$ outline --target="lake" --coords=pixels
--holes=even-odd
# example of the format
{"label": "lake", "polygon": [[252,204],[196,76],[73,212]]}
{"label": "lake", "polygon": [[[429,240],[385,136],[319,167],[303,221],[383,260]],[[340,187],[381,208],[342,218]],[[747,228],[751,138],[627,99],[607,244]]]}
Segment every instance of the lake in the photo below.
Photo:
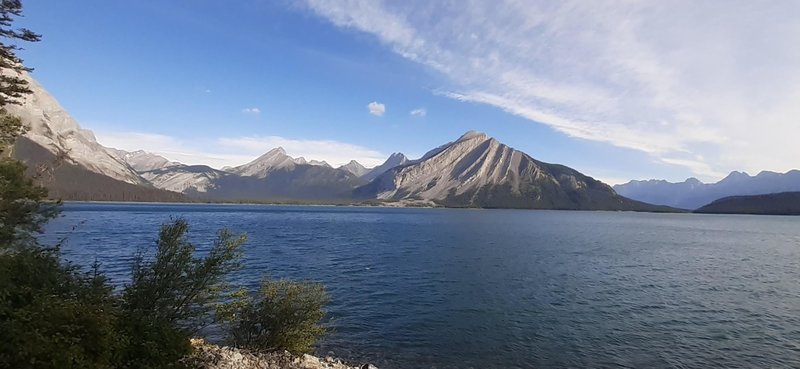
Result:
{"label": "lake", "polygon": [[159,225],[173,217],[185,217],[191,224],[190,238],[203,250],[221,227],[248,234],[244,269],[235,276],[235,281],[254,287],[262,275],[323,281],[332,299],[329,309],[336,331],[321,344],[319,353],[373,362],[381,368],[537,368],[566,367],[731,368],[800,367],[800,217],[509,210],[423,209],[240,205],[68,203],[62,217],[52,222],[43,238],[50,242],[66,237],[64,252],[69,259],[87,266],[97,258],[115,282],[124,282],[136,248],[154,245]]}

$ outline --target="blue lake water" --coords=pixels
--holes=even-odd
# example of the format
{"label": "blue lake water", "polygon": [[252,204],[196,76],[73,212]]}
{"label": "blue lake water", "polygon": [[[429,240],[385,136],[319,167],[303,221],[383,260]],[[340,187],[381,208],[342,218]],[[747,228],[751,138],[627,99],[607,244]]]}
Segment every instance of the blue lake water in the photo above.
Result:
{"label": "blue lake water", "polygon": [[190,221],[192,238],[203,250],[221,226],[248,234],[244,269],[234,277],[240,283],[255,286],[262,275],[322,281],[333,299],[328,311],[335,321],[335,333],[321,343],[320,353],[370,361],[382,368],[540,368],[563,367],[733,368],[800,367],[800,217],[503,210],[416,209],[231,205],[70,204],[65,205],[63,217],[51,223],[44,238],[51,241],[66,237],[64,249],[67,258],[88,266],[96,257],[118,284],[126,278],[135,249],[154,244],[160,224],[178,215]]}

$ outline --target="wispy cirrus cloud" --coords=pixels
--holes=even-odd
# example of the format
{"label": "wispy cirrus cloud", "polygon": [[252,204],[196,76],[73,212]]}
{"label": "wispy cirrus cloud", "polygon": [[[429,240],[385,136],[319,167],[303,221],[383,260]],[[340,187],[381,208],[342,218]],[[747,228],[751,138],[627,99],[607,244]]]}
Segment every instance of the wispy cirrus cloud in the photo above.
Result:
{"label": "wispy cirrus cloud", "polygon": [[246,108],[242,109],[242,113],[246,114],[257,115],[261,114],[261,112],[260,108],[256,107],[249,107],[251,108]]}
{"label": "wispy cirrus cloud", "polygon": [[797,167],[800,145],[793,144],[800,114],[800,49],[795,46],[800,37],[800,3],[793,1],[756,2],[741,0],[699,3],[687,1],[652,2],[600,1],[536,1],[392,2],[376,0],[305,0],[309,10],[339,27],[372,34],[383,44],[401,56],[427,66],[448,77],[452,84],[441,88],[440,94],[463,101],[492,105],[514,114],[549,126],[569,136],[642,151],[662,163],[683,166],[707,180],[734,169],[754,171],[765,169],[781,171]]}
{"label": "wispy cirrus cloud", "polygon": [[202,140],[187,140],[167,135],[137,132],[95,132],[98,141],[105,146],[130,151],[143,150],[163,156],[168,159],[191,165],[208,165],[215,168],[245,164],[268,151],[277,147],[283,147],[289,155],[296,157],[302,156],[307,159],[325,161],[334,166],[344,165],[353,159],[367,166],[375,166],[381,164],[387,156],[378,151],[357,145],[333,140],[321,140],[295,139],[278,136],[241,136]]}

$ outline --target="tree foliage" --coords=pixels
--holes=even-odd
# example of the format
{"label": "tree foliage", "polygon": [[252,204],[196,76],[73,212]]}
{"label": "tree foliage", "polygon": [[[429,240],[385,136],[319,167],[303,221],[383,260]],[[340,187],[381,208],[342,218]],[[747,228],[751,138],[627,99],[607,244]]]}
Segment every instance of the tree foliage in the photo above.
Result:
{"label": "tree foliage", "polygon": [[20,104],[20,98],[32,92],[28,87],[28,82],[19,75],[24,72],[28,72],[33,69],[23,65],[23,60],[16,54],[21,48],[15,43],[16,41],[33,42],[40,41],[41,36],[25,28],[12,28],[13,21],[22,15],[22,5],[20,0],[0,0],[0,68],[2,72],[0,76],[0,108],[10,104]]}
{"label": "tree foliage", "polygon": [[134,260],[131,283],[125,287],[121,297],[120,329],[128,339],[119,359],[123,367],[138,368],[159,368],[177,364],[179,359],[189,352],[189,338],[213,321],[213,313],[226,286],[225,277],[238,268],[241,255],[241,247],[246,239],[244,235],[236,236],[226,230],[221,230],[206,257],[195,257],[195,246],[187,240],[188,224],[183,218],[162,226],[154,255],[150,259],[141,251]]}
{"label": "tree foliage", "polygon": [[25,175],[25,166],[18,161],[8,159],[0,161],[0,250],[27,245],[31,243],[35,234],[41,231],[44,224],[58,214],[59,208],[59,202],[46,202],[47,192],[45,188],[35,185],[32,180]]}
{"label": "tree foliage", "polygon": [[61,261],[57,250],[29,248],[12,252],[0,252],[0,368],[111,368],[112,357],[117,341],[114,326],[114,309],[111,291],[103,276],[96,269],[89,273],[83,273]]}
{"label": "tree foliage", "polygon": [[319,338],[328,332],[329,327],[322,322],[325,315],[325,307],[330,300],[322,284],[310,282],[300,282],[285,280],[271,280],[265,279],[256,295],[242,305],[238,312],[232,315],[233,319],[229,331],[229,338],[234,346],[259,351],[286,350],[295,354],[309,353],[313,351],[314,345]]}

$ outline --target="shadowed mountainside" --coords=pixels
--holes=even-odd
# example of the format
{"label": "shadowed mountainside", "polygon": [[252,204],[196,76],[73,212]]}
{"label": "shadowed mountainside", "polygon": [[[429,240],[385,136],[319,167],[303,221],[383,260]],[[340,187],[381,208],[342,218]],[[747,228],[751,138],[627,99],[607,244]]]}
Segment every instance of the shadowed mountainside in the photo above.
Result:
{"label": "shadowed mountainside", "polygon": [[137,185],[117,180],[65,161],[46,149],[26,137],[19,137],[13,148],[13,155],[27,165],[29,173],[38,179],[41,184],[48,188],[50,197],[54,199],[81,201],[119,201],[164,202],[192,202],[191,198],[179,193],[163,190],[147,185]]}
{"label": "shadowed mountainside", "polygon": [[800,215],[800,192],[784,192],[771,194],[743,196],[735,196],[722,198],[700,208],[694,211],[698,213],[737,214],[789,215]]}

